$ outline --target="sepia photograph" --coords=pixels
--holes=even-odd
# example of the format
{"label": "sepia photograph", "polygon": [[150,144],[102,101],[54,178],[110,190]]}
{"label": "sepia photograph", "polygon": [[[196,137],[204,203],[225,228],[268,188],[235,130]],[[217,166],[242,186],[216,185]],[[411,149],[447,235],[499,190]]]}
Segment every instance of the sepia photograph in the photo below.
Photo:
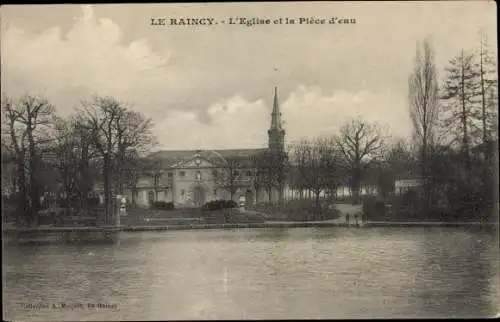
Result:
{"label": "sepia photograph", "polygon": [[448,318],[492,318],[500,316],[500,274],[498,144],[498,70],[496,2],[490,1],[397,1],[287,2],[2,5],[0,11],[2,254],[3,321],[99,321]]}

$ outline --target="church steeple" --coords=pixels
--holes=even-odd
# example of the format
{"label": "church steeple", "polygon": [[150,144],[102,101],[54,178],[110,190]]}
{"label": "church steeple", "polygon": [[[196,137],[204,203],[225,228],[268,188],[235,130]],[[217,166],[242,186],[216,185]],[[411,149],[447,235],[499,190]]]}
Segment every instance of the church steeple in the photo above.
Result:
{"label": "church steeple", "polygon": [[272,116],[271,123],[271,129],[281,129],[281,114],[279,110],[279,105],[278,96],[277,87],[275,87],[274,100],[273,106],[273,110],[271,116]]}
{"label": "church steeple", "polygon": [[280,113],[277,87],[275,87],[274,99],[273,106],[273,110],[271,114],[271,121],[270,128],[268,131],[269,142],[268,143],[269,149],[276,151],[284,151],[284,138],[285,132],[282,126],[281,113]]}

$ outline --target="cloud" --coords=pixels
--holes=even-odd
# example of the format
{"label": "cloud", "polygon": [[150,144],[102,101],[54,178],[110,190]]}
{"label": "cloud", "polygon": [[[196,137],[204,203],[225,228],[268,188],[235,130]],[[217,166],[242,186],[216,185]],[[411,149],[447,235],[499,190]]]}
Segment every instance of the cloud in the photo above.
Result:
{"label": "cloud", "polygon": [[[301,85],[282,101],[281,110],[286,132],[286,141],[290,143],[305,137],[326,136],[337,134],[340,127],[353,118],[360,117],[369,122],[377,123],[383,128],[389,128],[390,132],[395,135],[405,136],[411,133],[409,118],[405,105],[389,92],[377,94],[368,91],[352,92],[343,90],[334,92],[330,94],[322,92],[320,88]],[[263,100],[249,101],[244,99],[239,95],[212,104],[207,111],[212,121],[208,124],[200,121],[194,112],[184,111],[178,111],[173,113],[156,127],[156,131],[163,142],[167,142],[166,149],[182,149],[187,146],[193,148],[213,148],[264,147],[267,143],[267,131],[270,125],[270,113],[271,109]]]}
{"label": "cloud", "polygon": [[[57,26],[38,34],[31,34],[13,26],[7,29],[2,38],[2,66],[7,76],[2,78],[2,85],[9,92],[34,91],[55,99],[60,98],[59,111],[68,112],[67,104],[73,99],[75,105],[81,97],[60,97],[57,93],[74,91],[88,94],[96,92],[103,95],[112,95],[127,100],[132,100],[138,96],[147,96],[149,90],[161,84],[167,88],[176,86],[174,79],[163,72],[168,64],[169,56],[168,48],[158,52],[152,50],[146,39],[139,39],[126,45],[121,43],[122,31],[112,20],[94,18],[92,6],[82,6],[83,12],[68,32],[64,33]],[[22,86],[8,77],[13,74],[24,82]]]}
{"label": "cloud", "polygon": [[157,125],[155,130],[159,138],[164,142],[167,149],[202,148],[222,149],[229,148],[262,147],[266,146],[267,142],[267,130],[269,127],[269,110],[261,100],[250,102],[246,101],[240,95],[236,95],[228,99],[221,100],[209,106],[208,111],[211,121],[210,123],[204,123],[196,116],[195,112],[183,111],[174,111],[170,115]]}
{"label": "cloud", "polygon": [[[254,147],[266,145],[274,87],[278,84],[287,140],[292,141],[305,136],[330,135],[337,132],[341,124],[356,116],[387,126],[394,135],[408,135],[411,131],[407,102],[407,83],[417,40],[430,33],[434,39],[440,75],[447,61],[462,48],[476,46],[478,27],[484,25],[486,30],[494,30],[494,15],[483,18],[489,7],[478,3],[474,5],[426,5],[366,4],[359,6],[320,3],[314,4],[271,6],[252,4],[244,7],[238,6],[177,6],[81,6],[74,20],[70,9],[21,8],[2,10],[1,48],[2,70],[2,91],[16,97],[28,91],[43,94],[55,104],[61,114],[66,115],[73,111],[80,101],[95,93],[115,96],[153,119],[156,124],[155,131],[162,146],[169,149]],[[148,25],[149,16],[211,16],[222,19],[226,15],[241,15],[243,11],[249,15],[275,17],[339,13],[355,16],[359,23],[351,26],[276,26],[192,28],[154,28]]]}
{"label": "cloud", "polygon": [[289,133],[288,140],[293,141],[305,137],[336,134],[341,126],[353,118],[361,118],[369,122],[378,123],[381,127],[388,128],[392,134],[404,136],[410,134],[411,130],[406,102],[390,91],[385,91],[376,93],[366,90],[357,91],[338,90],[331,93],[325,93],[318,87],[299,86],[297,90],[293,91],[284,103],[282,108],[284,120]]}

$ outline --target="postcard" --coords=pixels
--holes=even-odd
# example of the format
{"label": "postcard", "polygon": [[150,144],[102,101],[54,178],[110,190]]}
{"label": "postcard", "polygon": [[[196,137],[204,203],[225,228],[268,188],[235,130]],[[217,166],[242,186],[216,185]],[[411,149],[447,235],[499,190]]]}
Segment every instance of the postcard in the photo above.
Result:
{"label": "postcard", "polygon": [[1,7],[1,149],[2,171],[3,316],[4,320],[95,321],[268,319],[425,318],[498,317],[500,296],[498,221],[498,74],[495,2],[487,1],[344,2],[286,2],[54,5],[9,5]]}

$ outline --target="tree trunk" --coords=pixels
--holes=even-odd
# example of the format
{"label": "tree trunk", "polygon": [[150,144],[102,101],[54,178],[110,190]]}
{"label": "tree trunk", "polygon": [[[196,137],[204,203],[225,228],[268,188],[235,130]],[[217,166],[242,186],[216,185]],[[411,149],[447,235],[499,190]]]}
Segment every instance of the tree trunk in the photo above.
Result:
{"label": "tree trunk", "polygon": [[319,190],[315,192],[315,209],[314,214],[315,220],[321,220],[320,196],[321,190]]}
{"label": "tree trunk", "polygon": [[351,184],[351,189],[353,204],[357,205],[358,203],[359,205],[360,191],[360,183],[357,174],[354,174]]}
{"label": "tree trunk", "polygon": [[[28,205],[25,177],[25,169],[23,161],[19,159],[18,164],[18,189],[19,187],[18,203],[17,207],[18,215],[16,216],[16,220],[18,223],[21,218],[25,220],[28,225],[30,221],[29,209],[27,209],[27,203]],[[18,216],[21,216],[20,219]]]}
{"label": "tree trunk", "polygon": [[429,164],[428,159],[428,148],[427,137],[424,131],[422,150],[421,174],[423,182],[423,210],[422,208],[424,218],[427,218],[430,209],[430,205],[431,195],[430,190],[431,188],[428,179],[428,168]]}
{"label": "tree trunk", "polygon": [[104,202],[105,213],[104,224],[107,225],[110,223],[110,218],[111,214],[110,207],[110,196],[109,163],[109,156],[106,154],[103,161],[104,162],[103,167],[103,178]]}
{"label": "tree trunk", "polygon": [[462,113],[461,118],[463,130],[462,145],[463,143],[463,154],[465,165],[466,171],[466,175],[468,175],[470,169],[469,150],[467,118],[465,85],[465,70],[463,54],[462,52],[462,59],[461,82],[461,101]]}
{"label": "tree trunk", "polygon": [[31,127],[31,123],[28,123],[29,128],[28,132],[29,148],[29,161],[30,169],[29,178],[30,204],[30,214],[32,221],[32,223],[36,223],[36,220],[38,215],[38,211],[40,207],[39,192],[38,186],[35,174],[36,174],[36,157],[35,144],[32,131],[30,127]]}

